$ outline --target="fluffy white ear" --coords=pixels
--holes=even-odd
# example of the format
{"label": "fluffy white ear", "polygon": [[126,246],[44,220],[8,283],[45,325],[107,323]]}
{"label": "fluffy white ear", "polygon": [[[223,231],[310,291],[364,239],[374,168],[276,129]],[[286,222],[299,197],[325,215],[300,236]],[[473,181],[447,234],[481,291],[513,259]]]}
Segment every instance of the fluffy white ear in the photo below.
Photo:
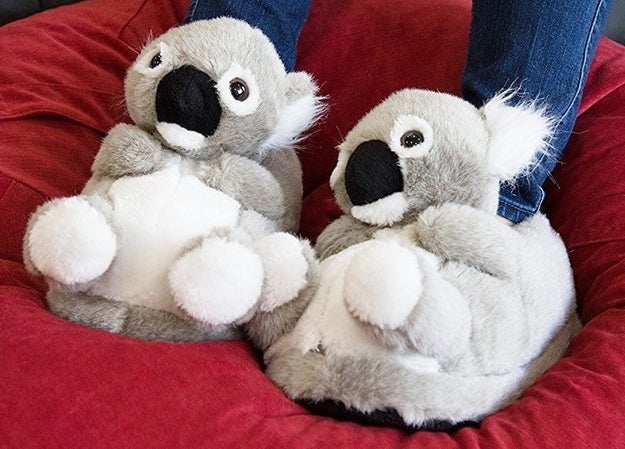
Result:
{"label": "fluffy white ear", "polygon": [[548,142],[553,132],[554,119],[548,115],[545,108],[538,105],[536,101],[523,103],[513,106],[506,104],[514,92],[507,91],[497,95],[480,109],[485,121],[486,127],[490,135],[489,148],[489,164],[491,174],[502,180],[511,180],[524,171],[530,169],[536,155],[541,153],[549,155],[549,146]]}
{"label": "fluffy white ear", "polygon": [[287,74],[287,103],[280,113],[276,127],[271,137],[262,145],[263,149],[292,147],[300,141],[304,136],[304,132],[314,125],[315,122],[322,116],[325,111],[325,107],[321,97],[317,96],[317,87],[310,75],[304,72],[293,72]]}

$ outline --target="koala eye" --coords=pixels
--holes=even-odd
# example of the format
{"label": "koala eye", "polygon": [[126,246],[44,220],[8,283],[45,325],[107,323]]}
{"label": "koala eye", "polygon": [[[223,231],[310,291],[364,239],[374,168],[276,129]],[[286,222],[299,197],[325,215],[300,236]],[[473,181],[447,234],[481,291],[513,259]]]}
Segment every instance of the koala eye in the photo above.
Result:
{"label": "koala eye", "polygon": [[417,130],[411,130],[406,132],[401,136],[400,141],[401,146],[407,148],[411,148],[418,145],[422,144],[425,140],[423,133]]}
{"label": "koala eye", "polygon": [[147,46],[142,55],[132,66],[133,70],[146,77],[151,79],[155,79],[162,75],[167,68],[172,65],[176,58],[171,49],[165,42],[159,42],[148,47]]}
{"label": "koala eye", "polygon": [[261,101],[261,93],[255,77],[251,70],[242,67],[236,63],[233,63],[224,74],[221,75],[217,81],[217,89],[223,106],[237,116],[246,116],[255,112]]}
{"label": "koala eye", "polygon": [[399,115],[396,119],[390,134],[389,147],[394,152],[401,158],[419,158],[425,156],[430,150],[434,142],[434,133],[432,127],[428,121],[416,115]]}
{"label": "koala eye", "polygon": [[243,80],[239,78],[234,78],[230,83],[230,92],[233,98],[238,101],[242,102],[249,98],[249,89],[247,85]]}
{"label": "koala eye", "polygon": [[153,69],[160,65],[163,62],[161,53],[160,52],[153,56],[149,64],[149,67]]}

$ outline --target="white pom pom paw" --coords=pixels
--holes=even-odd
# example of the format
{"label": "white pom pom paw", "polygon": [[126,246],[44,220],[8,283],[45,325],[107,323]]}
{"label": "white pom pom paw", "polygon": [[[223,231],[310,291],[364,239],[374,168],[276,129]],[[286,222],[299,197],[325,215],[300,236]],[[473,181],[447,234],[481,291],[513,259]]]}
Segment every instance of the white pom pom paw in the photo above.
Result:
{"label": "white pom pom paw", "polygon": [[395,329],[403,325],[416,305],[422,293],[422,274],[417,257],[412,251],[394,241],[378,241],[372,243],[356,254],[346,270],[344,285],[344,298],[349,312],[360,321],[387,329]]}
{"label": "white pom pom paw", "polygon": [[271,234],[259,240],[256,245],[256,249],[262,260],[265,274],[264,278],[263,297],[260,307],[261,311],[269,312],[295,298],[298,293],[307,285],[306,276],[308,269],[308,262],[303,253],[302,242],[294,236],[283,232]]}
{"label": "white pom pom paw", "polygon": [[210,238],[203,241],[200,246],[186,253],[171,266],[168,279],[171,291],[177,305],[191,317],[206,325],[213,326],[233,323],[247,314],[259,299],[263,280],[263,269],[260,257],[248,247],[236,241],[230,241],[223,238]]}
{"label": "white pom pom paw", "polygon": [[42,212],[33,226],[27,238],[27,245],[31,261],[37,270],[56,281],[67,285],[88,282],[97,278],[107,270],[114,258],[116,251],[116,236],[103,215],[83,198],[73,197],[58,201]]}

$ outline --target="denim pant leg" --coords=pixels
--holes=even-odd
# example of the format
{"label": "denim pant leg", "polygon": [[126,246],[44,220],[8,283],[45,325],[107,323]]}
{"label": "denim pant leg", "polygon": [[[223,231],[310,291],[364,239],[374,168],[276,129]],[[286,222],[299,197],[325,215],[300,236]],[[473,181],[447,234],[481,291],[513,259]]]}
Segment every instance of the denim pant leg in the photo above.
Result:
{"label": "denim pant leg", "polygon": [[538,98],[557,120],[554,136],[550,142],[551,155],[539,157],[534,169],[528,176],[519,177],[514,184],[502,185],[500,192],[499,214],[516,223],[538,211],[544,196],[542,185],[553,169],[570,136],[576,117],[588,71],[609,12],[612,0],[474,0],[468,57],[462,81],[462,91],[465,98],[479,107],[500,91],[511,87],[520,89],[512,102],[518,102]]}
{"label": "denim pant leg", "polygon": [[312,0],[192,0],[187,11],[184,22],[187,23],[192,21],[226,16],[246,21],[251,25],[260,29],[266,34],[273,43],[287,70],[293,71],[296,59],[297,40],[308,14]]}

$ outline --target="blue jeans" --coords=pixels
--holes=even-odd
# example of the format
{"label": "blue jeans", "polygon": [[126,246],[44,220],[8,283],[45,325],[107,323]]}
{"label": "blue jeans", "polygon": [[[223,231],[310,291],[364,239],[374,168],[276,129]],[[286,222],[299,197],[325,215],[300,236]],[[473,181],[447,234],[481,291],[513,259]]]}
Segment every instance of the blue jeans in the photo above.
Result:
{"label": "blue jeans", "polygon": [[[462,93],[467,100],[479,107],[504,88],[518,88],[518,93],[511,101],[516,102],[538,98],[558,120],[553,138],[550,142],[551,153],[549,157],[540,157],[531,173],[516,180],[513,185],[501,185],[499,214],[516,223],[533,214],[539,209],[544,197],[542,185],[553,169],[569,138],[574,124],[587,74],[613,0],[474,0],[468,56],[462,80]],[[274,44],[288,71],[294,69],[297,39],[308,14],[312,0],[192,0],[184,22],[226,16],[242,19],[264,31]]]}
{"label": "blue jeans", "polygon": [[184,21],[186,23],[196,20],[216,18],[222,16],[227,16],[243,20],[263,31],[273,43],[287,70],[291,71],[295,68],[297,40],[308,14],[312,0],[191,0]]}
{"label": "blue jeans", "polygon": [[588,71],[607,19],[612,0],[474,0],[467,64],[462,79],[462,90],[464,98],[479,107],[500,90],[511,87],[520,89],[512,102],[519,102],[538,98],[558,120],[553,137],[550,142],[551,155],[539,157],[531,173],[517,179],[515,183],[501,186],[498,214],[514,222],[518,222],[535,213],[543,202],[544,194],[541,186],[550,174],[569,139],[576,117]]}

